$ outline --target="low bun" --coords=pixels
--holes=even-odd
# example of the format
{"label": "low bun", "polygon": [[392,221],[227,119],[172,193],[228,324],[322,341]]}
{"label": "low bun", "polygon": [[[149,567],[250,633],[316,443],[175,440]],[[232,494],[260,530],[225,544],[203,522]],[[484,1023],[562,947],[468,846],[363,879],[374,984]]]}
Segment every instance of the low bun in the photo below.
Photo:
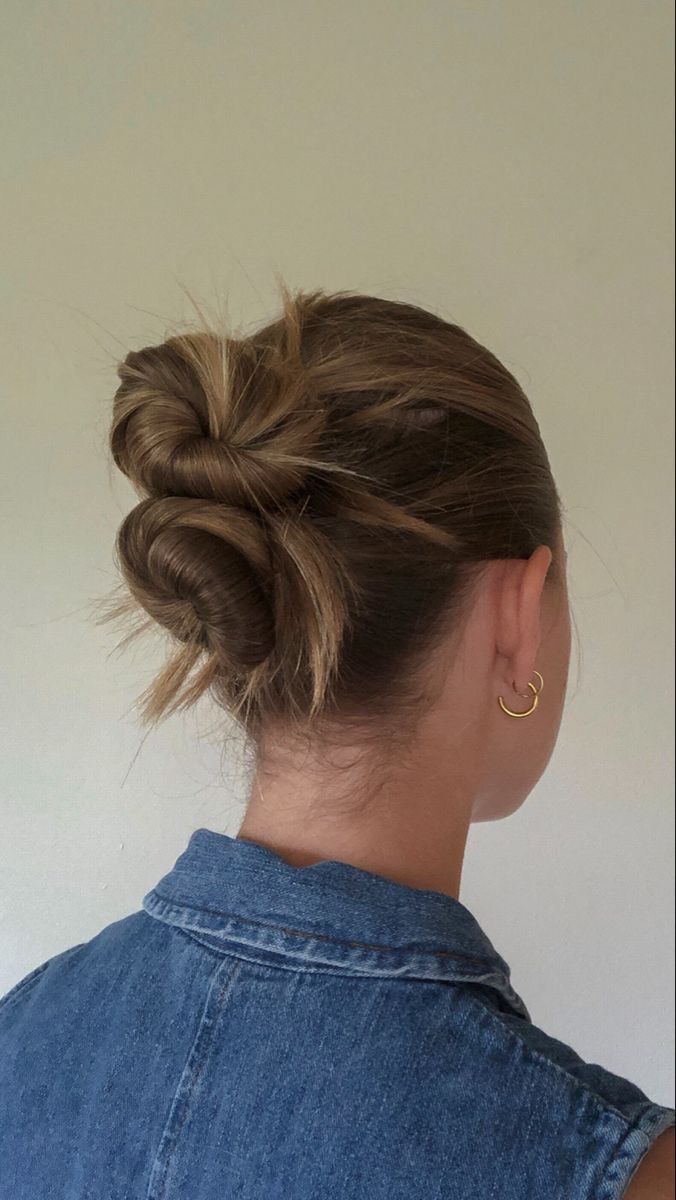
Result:
{"label": "low bun", "polygon": [[182,642],[214,654],[222,668],[236,673],[246,672],[264,662],[274,647],[274,615],[271,603],[272,567],[265,531],[254,515],[235,508],[184,498],[145,499],[127,515],[117,535],[116,549],[121,570],[132,596],[152,618]]}

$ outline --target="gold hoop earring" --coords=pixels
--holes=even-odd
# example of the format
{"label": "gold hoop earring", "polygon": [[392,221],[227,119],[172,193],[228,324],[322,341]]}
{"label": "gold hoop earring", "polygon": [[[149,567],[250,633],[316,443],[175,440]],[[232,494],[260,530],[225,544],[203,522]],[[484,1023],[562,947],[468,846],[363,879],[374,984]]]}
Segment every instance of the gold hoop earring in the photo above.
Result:
{"label": "gold hoop earring", "polygon": [[[503,711],[508,715],[515,717],[525,717],[534,712],[537,707],[539,699],[539,695],[542,690],[544,683],[542,675],[537,671],[533,672],[540,679],[540,687],[536,688],[534,684],[529,681],[527,686],[530,688],[533,694],[533,699],[531,707],[527,710],[523,712],[518,712],[511,710],[505,706],[502,696],[498,697],[498,702]],[[521,696],[526,694],[518,693]]]}

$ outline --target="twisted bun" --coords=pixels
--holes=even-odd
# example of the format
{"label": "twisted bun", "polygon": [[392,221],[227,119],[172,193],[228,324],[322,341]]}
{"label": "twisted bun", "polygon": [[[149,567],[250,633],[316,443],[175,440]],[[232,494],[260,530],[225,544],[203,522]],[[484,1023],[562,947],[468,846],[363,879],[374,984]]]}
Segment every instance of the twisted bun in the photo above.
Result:
{"label": "twisted bun", "polygon": [[[327,420],[326,409],[314,394],[300,354],[300,330],[291,322],[282,337],[265,343],[217,335],[209,330],[172,337],[164,343],[129,353],[118,369],[120,384],[114,398],[110,443],[113,460],[143,499],[125,518],[116,540],[117,559],[129,593],[106,614],[123,618],[140,609],[183,645],[144,697],[143,716],[151,721],[191,702],[213,684],[223,703],[236,714],[250,713],[253,696],[278,672],[278,634],[283,631],[284,649],[306,668],[309,703],[320,704],[335,665],[345,619],[344,598],[350,587],[344,562],[319,531],[303,518],[309,476],[325,468],[317,453]],[[185,681],[202,654],[208,658],[192,687]]]}
{"label": "twisted bun", "polygon": [[115,395],[111,443],[114,462],[140,492],[152,496],[182,496],[216,500],[257,509],[280,502],[302,486],[308,469],[314,464],[308,453],[319,443],[326,418],[325,410],[308,395],[306,377],[286,359],[275,364],[274,354],[233,338],[223,339],[207,332],[174,337],[162,344],[129,353],[118,370],[121,383]]}
{"label": "twisted bun", "polygon": [[110,438],[113,459],[141,496],[119,531],[116,546],[126,592],[103,618],[141,614],[144,628],[157,621],[179,645],[143,698],[143,719],[151,722],[191,703],[209,688],[254,738],[276,723],[307,729],[318,717],[356,716],[362,728],[374,712],[381,723],[399,709],[407,728],[421,692],[415,667],[424,662],[436,635],[463,606],[474,565],[491,558],[527,557],[538,544],[557,545],[561,507],[535,417],[517,381],[495,357],[462,329],[414,305],[351,293],[290,293],[283,284],[281,317],[244,338],[204,328],[128,354],[120,368]]}
{"label": "twisted bun", "polygon": [[234,672],[244,672],[264,661],[274,646],[274,614],[269,600],[273,570],[270,549],[263,527],[254,515],[240,509],[182,497],[145,499],[127,515],[118,534],[117,546],[121,567],[131,593],[148,614],[183,643],[191,643],[213,653]]}

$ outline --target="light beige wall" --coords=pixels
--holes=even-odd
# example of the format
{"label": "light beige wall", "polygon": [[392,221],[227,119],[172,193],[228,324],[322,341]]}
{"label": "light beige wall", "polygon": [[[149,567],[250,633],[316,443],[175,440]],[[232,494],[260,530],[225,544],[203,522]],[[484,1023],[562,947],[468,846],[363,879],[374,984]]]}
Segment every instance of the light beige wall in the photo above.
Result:
{"label": "light beige wall", "polygon": [[212,710],[175,720],[144,741],[130,706],[162,657],[161,645],[115,656],[115,631],[92,625],[87,603],[114,584],[111,542],[134,497],[125,482],[110,478],[104,443],[117,358],[192,313],[179,281],[212,307],[223,296],[236,323],[271,315],[276,268],[294,285],[354,288],[428,305],[462,324],[504,358],[531,395],[566,505],[572,600],[582,658],[573,664],[566,714],[554,759],[527,806],[507,822],[472,831],[463,896],[507,960],[537,1022],[587,1056],[633,1078],[659,1100],[670,1101],[672,697],[671,136],[671,6],[665,1],[424,0],[262,3],[258,0],[8,2],[3,20],[2,305],[3,770],[0,878],[0,992],[45,959],[134,909],[198,825],[236,833],[247,776],[235,742],[222,749]]}

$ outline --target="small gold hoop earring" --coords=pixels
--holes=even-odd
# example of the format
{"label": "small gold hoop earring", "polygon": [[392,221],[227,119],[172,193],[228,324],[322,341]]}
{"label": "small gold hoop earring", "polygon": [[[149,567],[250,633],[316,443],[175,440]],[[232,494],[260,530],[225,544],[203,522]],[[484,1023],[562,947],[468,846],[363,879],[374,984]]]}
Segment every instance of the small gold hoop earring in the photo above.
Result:
{"label": "small gold hoop earring", "polygon": [[537,671],[533,672],[540,679],[540,687],[536,688],[534,684],[529,681],[527,686],[530,688],[533,694],[533,699],[531,707],[527,710],[523,712],[518,712],[511,710],[505,706],[502,696],[498,697],[498,702],[502,710],[508,715],[515,717],[525,717],[534,712],[537,707],[539,699],[539,695],[542,690],[544,683],[542,675]]}

